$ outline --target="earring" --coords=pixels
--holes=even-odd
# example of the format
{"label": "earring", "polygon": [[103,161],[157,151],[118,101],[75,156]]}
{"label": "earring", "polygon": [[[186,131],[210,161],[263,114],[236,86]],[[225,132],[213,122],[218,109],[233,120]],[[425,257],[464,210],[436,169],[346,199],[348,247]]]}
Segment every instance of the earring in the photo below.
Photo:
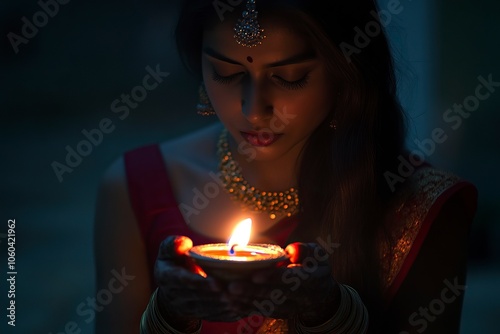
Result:
{"label": "earring", "polygon": [[[329,127],[334,131],[338,130],[337,129],[338,122],[337,121],[335,118],[332,118],[329,123]],[[341,94],[339,90],[337,93],[337,98],[341,98],[340,97]]]}
{"label": "earring", "polygon": [[204,116],[209,116],[214,115],[216,114],[212,106],[207,94],[204,84],[202,83],[200,86],[198,91],[199,95],[199,102],[196,107],[197,111],[198,114]]}
{"label": "earring", "polygon": [[329,123],[329,127],[334,131],[337,130],[337,124],[338,124],[336,119],[332,119]]}

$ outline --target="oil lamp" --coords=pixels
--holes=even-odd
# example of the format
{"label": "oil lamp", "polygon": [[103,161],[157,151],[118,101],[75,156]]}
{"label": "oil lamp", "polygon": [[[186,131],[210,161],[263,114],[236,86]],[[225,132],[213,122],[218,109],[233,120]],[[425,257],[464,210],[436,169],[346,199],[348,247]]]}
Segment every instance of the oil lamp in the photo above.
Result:
{"label": "oil lamp", "polygon": [[230,280],[239,279],[249,275],[253,271],[274,266],[288,259],[288,255],[280,246],[272,244],[255,244],[249,243],[250,238],[252,221],[248,218],[240,222],[234,229],[229,241],[225,243],[205,244],[192,247],[187,253],[195,262],[199,266],[209,275],[226,280]]}

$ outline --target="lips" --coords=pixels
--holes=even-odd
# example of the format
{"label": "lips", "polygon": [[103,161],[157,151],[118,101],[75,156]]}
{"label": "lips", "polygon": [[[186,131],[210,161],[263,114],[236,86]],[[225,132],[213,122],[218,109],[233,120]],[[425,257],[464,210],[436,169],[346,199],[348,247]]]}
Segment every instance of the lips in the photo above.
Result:
{"label": "lips", "polygon": [[253,146],[260,147],[265,147],[270,145],[277,141],[282,135],[283,134],[277,134],[270,132],[264,132],[266,131],[260,132],[242,132],[244,131],[240,132],[242,136],[247,142]]}

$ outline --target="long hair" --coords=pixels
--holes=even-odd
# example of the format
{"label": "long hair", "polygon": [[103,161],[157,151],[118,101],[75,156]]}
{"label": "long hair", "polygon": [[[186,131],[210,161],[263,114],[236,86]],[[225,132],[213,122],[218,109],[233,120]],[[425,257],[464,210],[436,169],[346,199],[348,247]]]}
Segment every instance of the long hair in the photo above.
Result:
{"label": "long hair", "polygon": [[[397,96],[395,73],[390,47],[382,24],[378,16],[379,10],[374,0],[325,1],[297,0],[257,0],[257,9],[261,14],[272,10],[273,15],[283,15],[291,18],[290,22],[300,22],[299,26],[310,40],[317,51],[327,62],[329,72],[340,84],[331,96],[339,96],[335,108],[310,137],[301,154],[299,184],[301,209],[300,216],[304,233],[314,225],[314,233],[339,244],[331,259],[335,280],[351,285],[360,292],[372,315],[382,304],[379,258],[379,246],[384,238],[384,215],[391,192],[383,177],[385,171],[394,170],[398,161],[397,157],[404,152],[405,127],[404,114]],[[182,8],[176,31],[176,41],[181,56],[187,67],[197,75],[201,74],[201,42],[203,26],[216,15],[212,1],[190,0]],[[336,130],[332,129],[329,125],[333,119],[336,123]]]}

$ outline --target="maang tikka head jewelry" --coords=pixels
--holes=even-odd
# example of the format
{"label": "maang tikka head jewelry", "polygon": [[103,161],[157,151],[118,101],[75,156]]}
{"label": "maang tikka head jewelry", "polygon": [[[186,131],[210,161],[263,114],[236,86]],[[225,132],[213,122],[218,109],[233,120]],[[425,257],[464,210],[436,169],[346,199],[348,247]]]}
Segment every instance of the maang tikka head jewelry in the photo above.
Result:
{"label": "maang tikka head jewelry", "polygon": [[256,46],[261,44],[263,39],[267,36],[263,35],[264,29],[261,29],[257,19],[258,13],[256,7],[255,0],[247,0],[246,5],[246,9],[242,11],[242,16],[237,22],[234,28],[235,33],[234,37],[237,43],[243,46],[250,47]]}

